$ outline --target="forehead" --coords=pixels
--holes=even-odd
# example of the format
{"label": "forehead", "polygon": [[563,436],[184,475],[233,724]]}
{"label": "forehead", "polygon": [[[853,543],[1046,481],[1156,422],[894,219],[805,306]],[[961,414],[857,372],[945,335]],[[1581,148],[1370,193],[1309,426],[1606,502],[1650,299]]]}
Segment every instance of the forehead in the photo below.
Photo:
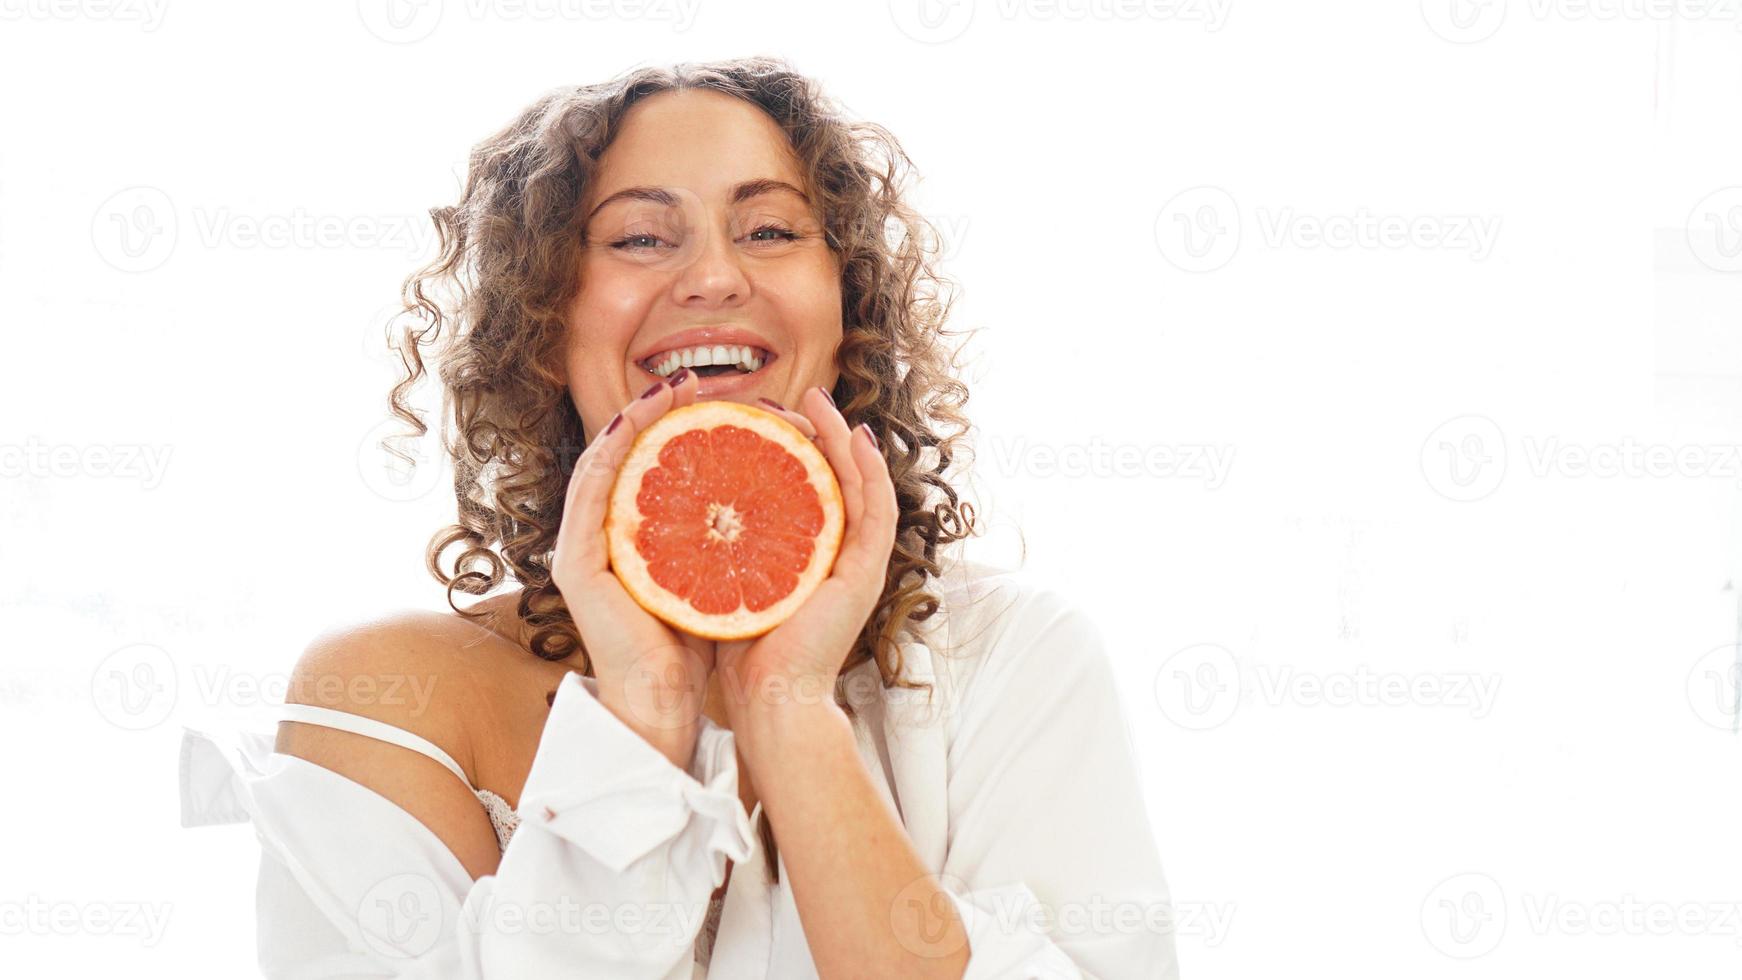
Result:
{"label": "forehead", "polygon": [[647,186],[687,189],[707,200],[723,199],[738,183],[759,178],[781,179],[801,188],[805,187],[795,155],[779,125],[757,106],[726,94],[707,90],[690,90],[681,92],[664,92],[639,102],[626,113],[619,130],[602,156],[586,197],[589,206],[626,187]]}

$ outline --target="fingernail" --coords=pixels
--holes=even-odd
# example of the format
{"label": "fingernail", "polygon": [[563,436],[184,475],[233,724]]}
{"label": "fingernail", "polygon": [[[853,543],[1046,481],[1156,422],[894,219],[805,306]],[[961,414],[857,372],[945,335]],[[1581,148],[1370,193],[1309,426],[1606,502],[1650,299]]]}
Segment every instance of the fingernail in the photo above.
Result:
{"label": "fingernail", "polygon": [[866,436],[873,448],[877,448],[879,444],[875,434],[870,427],[868,423],[862,423],[859,427],[860,431]]}
{"label": "fingernail", "polygon": [[668,378],[666,383],[671,387],[675,389],[688,378],[691,372],[687,367],[681,367]]}
{"label": "fingernail", "polygon": [[603,431],[603,435],[610,435],[620,424],[623,417],[620,412],[615,415],[608,425]]}
{"label": "fingernail", "polygon": [[828,400],[831,405],[835,407],[836,403],[829,391],[821,386],[817,386],[818,390],[822,392]]}
{"label": "fingernail", "polygon": [[638,398],[643,399],[650,397],[667,385],[667,381],[662,380],[655,383],[641,394]]}
{"label": "fingernail", "polygon": [[779,403],[771,399],[764,397],[759,397],[757,400],[779,411],[786,411],[785,407]]}

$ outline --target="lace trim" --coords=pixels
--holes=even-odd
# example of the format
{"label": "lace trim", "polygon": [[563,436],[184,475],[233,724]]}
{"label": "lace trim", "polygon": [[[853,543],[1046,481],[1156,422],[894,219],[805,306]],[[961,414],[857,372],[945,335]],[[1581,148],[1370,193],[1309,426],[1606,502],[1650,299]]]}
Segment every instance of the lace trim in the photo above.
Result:
{"label": "lace trim", "polygon": [[707,916],[695,943],[696,962],[704,966],[709,964],[720,921],[724,900],[723,896],[710,900]]}
{"label": "lace trim", "polygon": [[476,790],[475,793],[487,812],[498,840],[500,849],[505,851],[512,836],[519,824],[521,818],[506,802],[502,797],[488,790]]}

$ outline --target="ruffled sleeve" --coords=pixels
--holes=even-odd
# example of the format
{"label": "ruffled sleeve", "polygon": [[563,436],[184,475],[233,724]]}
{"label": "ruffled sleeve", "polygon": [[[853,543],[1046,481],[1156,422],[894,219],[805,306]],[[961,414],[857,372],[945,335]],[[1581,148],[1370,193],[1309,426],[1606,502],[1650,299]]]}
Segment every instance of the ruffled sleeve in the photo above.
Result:
{"label": "ruffled sleeve", "polygon": [[705,720],[690,769],[679,769],[595,700],[589,680],[571,673],[560,685],[517,809],[521,821],[494,874],[473,880],[439,838],[408,813],[366,787],[302,759],[271,751],[272,735],[256,732],[227,736],[184,729],[181,770],[183,826],[251,820],[263,847],[257,902],[260,966],[266,977],[518,978],[536,976],[691,978],[697,974],[692,951],[712,891],[724,878],[726,859],[745,861],[753,849],[753,829],[738,797],[733,734]]}
{"label": "ruffled sleeve", "polygon": [[1102,635],[1092,620],[1053,591],[1026,586],[995,637],[964,676],[948,754],[951,842],[940,880],[956,907],[968,932],[970,959],[964,980],[1020,980],[1024,978],[1177,978],[1170,898],[1154,834],[1143,800],[1133,745]]}

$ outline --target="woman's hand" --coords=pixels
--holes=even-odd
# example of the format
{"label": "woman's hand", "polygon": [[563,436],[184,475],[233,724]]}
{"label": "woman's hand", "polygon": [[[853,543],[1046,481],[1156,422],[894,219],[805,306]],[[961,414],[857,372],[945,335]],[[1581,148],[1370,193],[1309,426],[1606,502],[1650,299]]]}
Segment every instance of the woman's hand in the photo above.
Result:
{"label": "woman's hand", "polygon": [[572,473],[553,556],[552,575],[581,636],[599,684],[599,701],[683,769],[688,767],[699,731],[708,676],[715,666],[715,642],[674,629],[643,609],[625,590],[610,567],[604,524],[612,485],[636,435],[668,411],[695,402],[698,383],[695,373],[682,369],[670,382],[660,384],[624,408],[585,448]]}
{"label": "woman's hand", "polygon": [[[791,617],[760,638],[718,643],[718,669],[725,671],[723,689],[737,692],[725,699],[734,732],[750,733],[740,721],[755,721],[757,712],[784,703],[833,705],[833,691],[840,669],[883,592],[898,519],[898,503],[887,464],[867,426],[851,430],[827,393],[819,387],[806,391],[800,413],[782,410],[778,413],[813,437],[832,467],[841,488],[846,515],[842,543],[831,573]],[[784,688],[768,686],[775,677]]]}

